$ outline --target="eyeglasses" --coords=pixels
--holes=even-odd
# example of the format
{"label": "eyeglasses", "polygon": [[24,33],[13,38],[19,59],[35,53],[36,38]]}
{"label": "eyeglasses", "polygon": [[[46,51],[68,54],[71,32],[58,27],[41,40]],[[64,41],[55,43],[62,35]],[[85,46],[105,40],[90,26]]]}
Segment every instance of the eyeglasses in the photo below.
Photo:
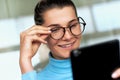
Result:
{"label": "eyeglasses", "polygon": [[50,37],[56,40],[63,38],[63,36],[64,36],[67,29],[68,28],[72,35],[74,36],[78,36],[84,32],[85,27],[86,23],[82,17],[78,17],[78,18],[71,21],[70,20],[70,24],[67,26],[69,27],[63,27],[58,24],[48,26],[51,27],[52,27]]}

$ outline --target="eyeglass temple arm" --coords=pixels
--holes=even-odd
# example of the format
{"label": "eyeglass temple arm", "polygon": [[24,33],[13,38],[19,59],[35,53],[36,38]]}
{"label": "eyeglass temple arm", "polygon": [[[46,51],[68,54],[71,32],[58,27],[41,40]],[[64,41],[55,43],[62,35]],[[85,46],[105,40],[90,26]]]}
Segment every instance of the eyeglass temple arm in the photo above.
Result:
{"label": "eyeglass temple arm", "polygon": [[83,22],[84,23],[79,22],[82,24],[83,24],[85,27],[86,23],[82,17],[79,17],[77,18],[81,18]]}

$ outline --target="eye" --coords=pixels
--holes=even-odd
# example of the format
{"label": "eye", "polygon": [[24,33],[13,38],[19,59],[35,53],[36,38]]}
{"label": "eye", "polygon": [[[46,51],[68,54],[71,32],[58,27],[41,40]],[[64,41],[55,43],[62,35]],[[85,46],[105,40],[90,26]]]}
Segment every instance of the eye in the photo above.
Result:
{"label": "eye", "polygon": [[75,23],[70,25],[69,27],[72,28],[76,27],[78,24],[78,22]]}
{"label": "eye", "polygon": [[57,32],[62,28],[58,27],[55,27],[50,30],[53,32]]}

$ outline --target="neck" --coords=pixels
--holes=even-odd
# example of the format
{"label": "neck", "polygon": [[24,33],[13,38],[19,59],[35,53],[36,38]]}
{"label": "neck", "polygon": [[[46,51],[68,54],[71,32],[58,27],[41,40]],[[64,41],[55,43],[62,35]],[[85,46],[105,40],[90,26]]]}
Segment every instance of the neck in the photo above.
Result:
{"label": "neck", "polygon": [[[58,73],[66,73],[71,72],[71,63],[69,58],[67,59],[59,60],[52,57],[50,53],[50,57],[49,60],[50,58],[49,62],[48,67],[49,65],[50,70],[57,72]],[[53,70],[53,69],[54,69],[55,70]]]}

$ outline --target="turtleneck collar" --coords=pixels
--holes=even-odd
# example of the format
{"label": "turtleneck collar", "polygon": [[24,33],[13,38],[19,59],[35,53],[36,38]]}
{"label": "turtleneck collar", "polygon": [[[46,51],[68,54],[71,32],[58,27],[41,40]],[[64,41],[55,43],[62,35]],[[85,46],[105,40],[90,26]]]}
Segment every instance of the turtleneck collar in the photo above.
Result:
{"label": "turtleneck collar", "polygon": [[49,56],[49,61],[48,66],[50,70],[55,72],[58,73],[71,73],[72,72],[71,69],[71,63],[70,58],[62,60],[60,60],[53,58],[51,54]]}

